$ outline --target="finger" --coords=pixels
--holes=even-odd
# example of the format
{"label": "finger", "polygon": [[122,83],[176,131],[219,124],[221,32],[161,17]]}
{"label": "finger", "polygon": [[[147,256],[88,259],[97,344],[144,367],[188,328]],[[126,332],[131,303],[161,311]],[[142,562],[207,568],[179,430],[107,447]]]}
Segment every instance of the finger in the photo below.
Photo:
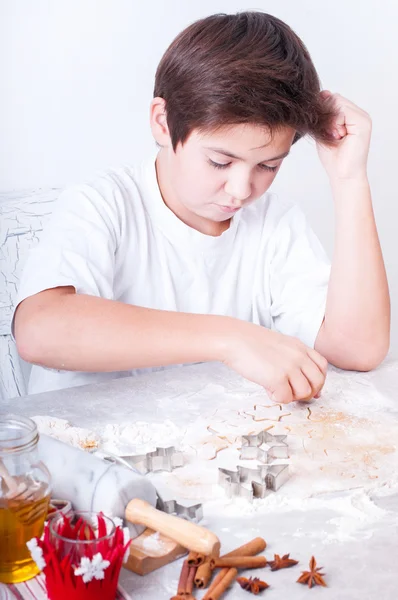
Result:
{"label": "finger", "polygon": [[322,99],[326,99],[332,97],[333,95],[331,91],[327,90],[322,90],[320,93],[320,95]]}
{"label": "finger", "polygon": [[317,364],[310,360],[306,362],[301,369],[304,377],[306,378],[311,388],[312,397],[316,397],[317,394],[319,394],[323,387],[325,380],[325,375],[320,369]]}
{"label": "finger", "polygon": [[313,398],[313,388],[311,383],[305,375],[300,369],[289,375],[289,381],[293,394],[293,400],[307,400]]}
{"label": "finger", "polygon": [[354,103],[343,96],[337,93],[333,93],[328,90],[322,90],[319,95],[325,100],[332,100],[336,108],[340,111],[343,109],[348,109],[354,112],[359,113],[368,114],[364,110]]}
{"label": "finger", "polygon": [[328,101],[332,103],[337,113],[337,116],[333,123],[333,127],[330,133],[333,138],[338,140],[344,138],[347,134],[345,113],[342,102],[344,99],[340,96],[338,94],[334,94],[328,90],[324,90],[320,92],[320,94],[323,100]]}
{"label": "finger", "polygon": [[366,111],[345,97],[337,93],[336,94],[332,94],[337,104],[340,108],[344,107],[354,113],[359,114],[367,115]]}
{"label": "finger", "polygon": [[268,394],[272,401],[276,403],[285,404],[289,403],[293,401],[293,392],[288,380],[287,378],[282,381],[266,388],[265,388]]}
{"label": "finger", "polygon": [[337,139],[343,138],[347,135],[346,122],[345,114],[344,113],[340,111],[338,114],[336,119],[333,124],[333,136]]}
{"label": "finger", "polygon": [[338,112],[337,118],[333,124],[333,128],[330,134],[337,140],[341,139],[354,132],[351,130],[361,123],[372,123],[368,113],[344,97],[338,94],[334,94],[328,97],[330,102],[333,102],[335,108]]}
{"label": "finger", "polygon": [[326,359],[318,352],[312,348],[308,348],[307,350],[307,354],[310,358],[318,367],[324,375],[326,379],[326,377],[328,368],[328,363]]}

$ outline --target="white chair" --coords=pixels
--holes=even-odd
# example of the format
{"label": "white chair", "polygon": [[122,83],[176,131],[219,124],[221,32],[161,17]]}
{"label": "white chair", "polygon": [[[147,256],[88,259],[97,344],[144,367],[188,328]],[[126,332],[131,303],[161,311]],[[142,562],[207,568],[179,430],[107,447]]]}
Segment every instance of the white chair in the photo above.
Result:
{"label": "white chair", "polygon": [[19,280],[29,249],[38,242],[45,223],[51,214],[53,203],[60,193],[59,188],[33,191],[5,193],[0,193],[0,412],[2,400],[22,396],[27,393],[27,383],[31,367],[19,357],[15,343],[11,336],[11,318],[16,299]]}

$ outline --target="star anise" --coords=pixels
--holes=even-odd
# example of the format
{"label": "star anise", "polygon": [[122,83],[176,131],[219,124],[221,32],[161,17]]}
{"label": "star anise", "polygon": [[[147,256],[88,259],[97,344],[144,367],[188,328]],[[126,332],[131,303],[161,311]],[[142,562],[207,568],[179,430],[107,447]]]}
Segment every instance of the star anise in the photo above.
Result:
{"label": "star anise", "polygon": [[284,568],[288,568],[298,564],[298,561],[289,558],[290,554],[283,555],[281,558],[278,554],[274,554],[274,560],[270,561],[268,561],[269,566],[270,566],[272,571],[275,571]]}
{"label": "star anise", "polygon": [[323,578],[325,574],[320,572],[323,567],[316,567],[316,559],[312,555],[309,565],[310,571],[304,571],[301,575],[297,581],[298,583],[307,584],[311,588],[316,585],[328,587]]}
{"label": "star anise", "polygon": [[262,591],[268,588],[270,586],[266,582],[262,581],[258,578],[252,578],[238,577],[236,580],[243,589],[247,591],[256,595]]}

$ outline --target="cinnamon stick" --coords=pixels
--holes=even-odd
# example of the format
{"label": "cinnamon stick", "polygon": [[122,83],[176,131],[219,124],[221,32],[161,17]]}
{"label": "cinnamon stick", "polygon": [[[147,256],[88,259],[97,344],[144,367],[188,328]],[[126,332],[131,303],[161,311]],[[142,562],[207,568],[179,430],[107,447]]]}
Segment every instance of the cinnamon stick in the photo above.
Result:
{"label": "cinnamon stick", "polygon": [[178,584],[177,594],[170,599],[173,600],[189,600],[193,599],[192,592],[193,591],[195,575],[198,567],[189,567],[188,560],[184,560]]}
{"label": "cinnamon stick", "polygon": [[179,580],[178,585],[177,595],[184,595],[186,590],[189,572],[189,566],[187,560],[184,560]]}
{"label": "cinnamon stick", "polygon": [[220,558],[225,558],[233,556],[253,556],[261,552],[265,549],[267,545],[265,540],[261,537],[257,537],[247,543],[224,555]]}
{"label": "cinnamon stick", "polygon": [[240,569],[260,568],[267,566],[267,560],[265,556],[232,556],[227,558],[211,559],[211,565],[212,569],[217,568],[232,567]]}
{"label": "cinnamon stick", "polygon": [[[262,551],[266,548],[266,543],[264,539],[260,537],[258,537],[236,549],[222,556],[223,559],[235,556],[252,556]],[[230,568],[222,568],[218,574],[217,574],[208,591],[209,592],[214,590],[216,586],[220,583],[227,574]]]}
{"label": "cinnamon stick", "polygon": [[196,566],[197,567],[201,565],[205,560],[205,555],[197,552],[191,551],[188,556],[187,560],[190,567]]}
{"label": "cinnamon stick", "polygon": [[210,588],[205,595],[202,600],[219,600],[219,599],[232,583],[235,579],[238,573],[237,569],[233,568],[229,568],[227,573],[219,583],[214,587]]}
{"label": "cinnamon stick", "polygon": [[192,595],[194,584],[195,576],[197,571],[197,567],[190,567],[186,585],[185,594],[185,595],[190,596]]}
{"label": "cinnamon stick", "polygon": [[214,560],[214,557],[207,557],[203,564],[202,564],[197,568],[196,575],[194,581],[196,587],[201,589],[207,587],[211,578],[213,570],[212,567],[212,560]]}

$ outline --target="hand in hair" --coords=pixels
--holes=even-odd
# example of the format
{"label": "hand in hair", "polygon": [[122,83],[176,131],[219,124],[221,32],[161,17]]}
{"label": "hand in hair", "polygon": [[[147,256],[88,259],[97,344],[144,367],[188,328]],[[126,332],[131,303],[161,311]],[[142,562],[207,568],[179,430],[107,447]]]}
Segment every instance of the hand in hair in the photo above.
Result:
{"label": "hand in hair", "polygon": [[337,112],[330,133],[335,142],[330,145],[318,143],[317,148],[320,159],[332,183],[337,180],[363,179],[367,177],[367,161],[372,127],[371,118],[366,112],[342,96],[325,90],[320,94],[325,102],[333,103]]}

